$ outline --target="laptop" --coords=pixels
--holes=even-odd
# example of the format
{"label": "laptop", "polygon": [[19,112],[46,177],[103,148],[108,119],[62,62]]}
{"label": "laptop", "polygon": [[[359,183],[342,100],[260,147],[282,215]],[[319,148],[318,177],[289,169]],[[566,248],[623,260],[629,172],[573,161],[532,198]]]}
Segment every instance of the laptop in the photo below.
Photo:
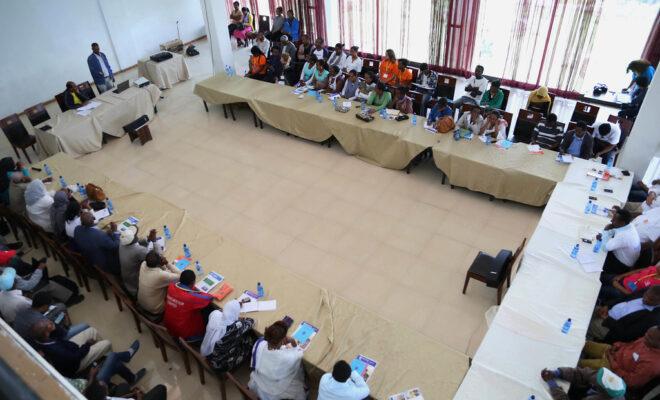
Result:
{"label": "laptop", "polygon": [[118,94],[119,94],[126,90],[130,87],[130,83],[129,80],[125,80],[127,81],[121,82],[122,83],[118,84],[117,89],[113,90],[113,93]]}

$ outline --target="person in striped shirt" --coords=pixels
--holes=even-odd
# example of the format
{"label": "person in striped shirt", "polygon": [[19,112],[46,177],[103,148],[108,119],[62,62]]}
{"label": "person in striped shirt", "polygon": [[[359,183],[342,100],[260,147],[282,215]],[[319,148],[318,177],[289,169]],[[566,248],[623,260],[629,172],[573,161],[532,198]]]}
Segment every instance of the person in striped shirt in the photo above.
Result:
{"label": "person in striped shirt", "polygon": [[563,135],[562,129],[557,125],[557,115],[552,113],[548,115],[546,122],[540,122],[534,129],[531,140],[531,144],[537,144],[546,149],[557,150],[560,146]]}

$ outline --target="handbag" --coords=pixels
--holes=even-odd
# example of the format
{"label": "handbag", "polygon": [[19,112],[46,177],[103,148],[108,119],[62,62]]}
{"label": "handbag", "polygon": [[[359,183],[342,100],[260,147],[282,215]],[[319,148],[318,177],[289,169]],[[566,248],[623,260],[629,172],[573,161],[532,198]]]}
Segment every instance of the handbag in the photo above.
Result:
{"label": "handbag", "polygon": [[436,129],[438,133],[440,133],[444,134],[452,131],[455,129],[455,125],[453,120],[454,119],[448,116],[447,116],[440,118],[436,123]]}
{"label": "handbag", "polygon": [[87,197],[92,201],[101,201],[99,202],[105,201],[106,197],[106,196],[102,188],[92,183],[88,183],[85,187],[86,193],[87,193]]}

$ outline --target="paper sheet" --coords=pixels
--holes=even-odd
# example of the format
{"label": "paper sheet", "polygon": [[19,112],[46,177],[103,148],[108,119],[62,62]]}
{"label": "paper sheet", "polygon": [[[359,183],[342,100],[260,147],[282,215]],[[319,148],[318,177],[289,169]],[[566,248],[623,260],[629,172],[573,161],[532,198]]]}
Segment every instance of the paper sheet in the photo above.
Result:
{"label": "paper sheet", "polygon": [[586,249],[586,248],[578,253],[577,259],[580,264],[587,273],[601,272],[603,267],[601,263],[600,263],[591,249]]}
{"label": "paper sheet", "polygon": [[97,221],[99,221],[110,216],[110,214],[107,208],[105,208],[98,211],[94,211],[93,213],[96,220]]}
{"label": "paper sheet", "polygon": [[572,155],[570,154],[558,154],[556,159],[558,162],[567,163],[573,163],[574,159]]}
{"label": "paper sheet", "polygon": [[533,154],[543,154],[543,150],[541,149],[540,145],[534,144],[536,145],[531,145],[531,144],[527,146],[529,152]]}

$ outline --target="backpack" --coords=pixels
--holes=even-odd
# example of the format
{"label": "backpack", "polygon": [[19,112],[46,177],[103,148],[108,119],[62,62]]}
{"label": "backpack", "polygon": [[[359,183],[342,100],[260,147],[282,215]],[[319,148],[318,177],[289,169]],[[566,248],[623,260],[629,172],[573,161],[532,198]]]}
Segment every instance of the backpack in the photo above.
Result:
{"label": "backpack", "polygon": [[200,54],[199,51],[196,50],[194,45],[189,45],[187,49],[186,50],[186,55],[191,56],[195,56]]}

